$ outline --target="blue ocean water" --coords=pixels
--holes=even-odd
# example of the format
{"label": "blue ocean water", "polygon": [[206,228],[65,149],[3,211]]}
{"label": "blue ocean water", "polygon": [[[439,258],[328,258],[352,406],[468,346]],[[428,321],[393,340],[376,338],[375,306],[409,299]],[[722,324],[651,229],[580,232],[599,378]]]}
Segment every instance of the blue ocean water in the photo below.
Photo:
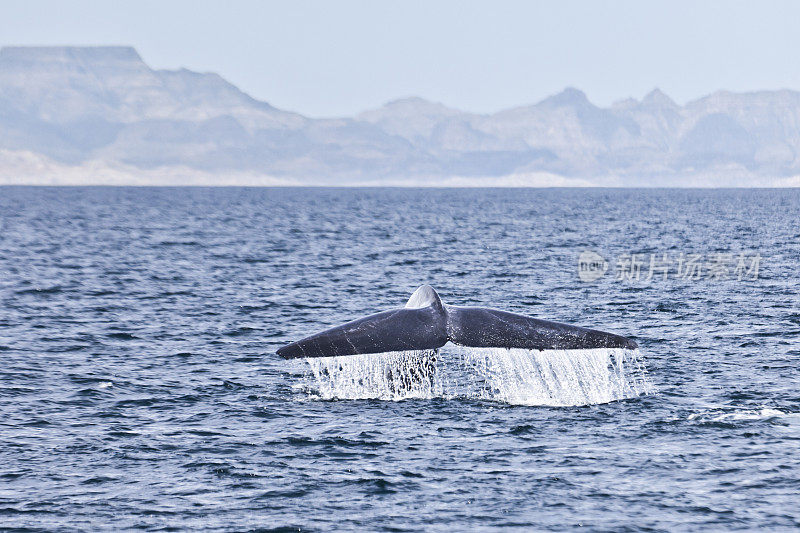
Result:
{"label": "blue ocean water", "polygon": [[[0,528],[26,530],[146,529],[151,530],[371,531],[536,530],[673,530],[792,529],[800,526],[800,190],[533,190],[150,188],[3,188],[0,194]],[[534,397],[497,395],[475,364],[450,375],[478,385],[405,398],[361,391],[362,400],[326,387],[303,361],[282,361],[273,352],[289,341],[363,315],[400,305],[420,283],[433,284],[447,304],[488,306],[623,334],[638,341],[650,388],[613,401]],[[590,284],[578,278],[578,256],[588,249],[608,260],[608,272]],[[647,279],[650,258],[666,254],[676,270]],[[678,276],[677,259],[701,255],[704,271]],[[715,255],[732,254],[728,270],[710,276]],[[479,360],[475,354],[446,349],[442,361]],[[639,254],[642,271],[626,270],[630,254]],[[563,386],[567,370],[559,366],[552,379]],[[749,272],[737,271],[737,258],[746,257]],[[480,355],[496,362],[503,354]]]}

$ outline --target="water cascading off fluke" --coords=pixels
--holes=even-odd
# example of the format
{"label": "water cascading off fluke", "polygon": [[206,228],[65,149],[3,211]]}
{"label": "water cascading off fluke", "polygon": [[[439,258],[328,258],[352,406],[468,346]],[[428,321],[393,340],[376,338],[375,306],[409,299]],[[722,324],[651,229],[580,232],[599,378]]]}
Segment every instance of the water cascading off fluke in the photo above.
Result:
{"label": "water cascading off fluke", "polygon": [[325,399],[379,399],[386,400],[452,398],[478,399],[518,405],[567,406],[598,404],[640,396],[654,391],[638,350],[603,348],[572,350],[534,350],[510,348],[477,348],[455,347],[451,350],[426,350],[350,356],[305,359],[310,368],[308,388],[313,395]]}

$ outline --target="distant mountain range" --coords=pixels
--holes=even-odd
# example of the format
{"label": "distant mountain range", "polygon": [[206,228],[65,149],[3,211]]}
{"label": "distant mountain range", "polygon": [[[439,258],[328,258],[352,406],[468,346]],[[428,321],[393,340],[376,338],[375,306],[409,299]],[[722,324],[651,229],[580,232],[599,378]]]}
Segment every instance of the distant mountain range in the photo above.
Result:
{"label": "distant mountain range", "polygon": [[627,99],[606,108],[595,107],[580,90],[569,88],[540,102],[487,115],[469,113],[417,98],[401,99],[350,118],[314,119],[282,110],[252,98],[216,74],[150,69],[132,47],[8,47],[0,49],[0,183],[116,184],[499,185],[542,186],[560,185],[691,186],[800,186],[800,92],[788,90],[735,93],[720,91],[681,106],[656,89],[641,100]]}

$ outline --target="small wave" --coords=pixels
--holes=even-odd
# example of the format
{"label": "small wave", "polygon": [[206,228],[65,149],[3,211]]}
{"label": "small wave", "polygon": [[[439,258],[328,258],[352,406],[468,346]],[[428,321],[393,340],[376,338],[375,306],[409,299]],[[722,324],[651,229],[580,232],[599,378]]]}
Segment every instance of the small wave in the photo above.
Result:
{"label": "small wave", "polygon": [[28,289],[24,289],[15,291],[15,294],[20,295],[26,295],[30,294],[37,295],[48,295],[61,293],[65,288],[59,285],[49,287],[40,287]]}
{"label": "small wave", "polygon": [[223,335],[230,337],[236,337],[249,335],[255,331],[259,331],[255,328],[246,326],[243,326],[238,328],[224,332]]}
{"label": "small wave", "polygon": [[156,245],[165,247],[172,246],[199,246],[203,245],[200,242],[191,240],[187,241],[177,241],[165,240],[160,242]]}
{"label": "small wave", "polygon": [[125,332],[114,332],[106,334],[106,337],[110,339],[121,340],[135,340],[140,339],[133,334]]}
{"label": "small wave", "polygon": [[724,408],[710,409],[697,413],[690,414],[687,419],[691,421],[696,421],[702,423],[727,422],[746,421],[763,421],[790,416],[793,414],[778,409],[767,407],[745,409],[737,408]]}
{"label": "small wave", "polygon": [[349,439],[342,436],[313,438],[307,437],[298,437],[290,436],[278,442],[283,442],[295,446],[328,446],[346,448],[374,448],[389,445],[389,442],[376,440],[362,439]]}
{"label": "small wave", "polygon": [[382,478],[361,478],[347,483],[353,486],[353,484],[361,488],[365,493],[370,494],[379,495],[396,493],[398,491],[394,483]]}
{"label": "small wave", "polygon": [[635,397],[653,392],[654,388],[649,380],[638,350],[610,349],[566,350],[537,350],[494,348],[462,348],[454,352],[412,351],[307,359],[312,378],[309,388],[311,394],[323,399],[370,399],[393,400],[447,398],[466,398],[501,402],[513,405],[570,406],[598,404]]}
{"label": "small wave", "polygon": [[117,477],[105,476],[94,476],[96,477],[91,477],[84,480],[79,483],[85,485],[91,485],[100,484],[117,481],[118,479]]}
{"label": "small wave", "polygon": [[105,289],[101,289],[101,290],[90,291],[86,293],[89,296],[95,297],[106,296],[117,294],[117,291]]}

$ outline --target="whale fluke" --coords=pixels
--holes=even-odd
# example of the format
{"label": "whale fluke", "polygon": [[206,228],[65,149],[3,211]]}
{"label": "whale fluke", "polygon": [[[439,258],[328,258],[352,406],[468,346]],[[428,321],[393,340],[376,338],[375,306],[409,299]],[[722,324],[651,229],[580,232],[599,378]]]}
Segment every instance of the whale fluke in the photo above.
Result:
{"label": "whale fluke", "polygon": [[533,318],[518,314],[485,308],[444,305],[435,290],[428,285],[423,285],[414,292],[404,308],[386,311],[355,320],[289,344],[277,350],[277,354],[286,359],[340,356],[414,350],[435,350],[449,342],[470,347],[490,347],[523,348],[540,350],[551,349],[623,348],[632,349],[639,347],[633,340],[611,333]]}

